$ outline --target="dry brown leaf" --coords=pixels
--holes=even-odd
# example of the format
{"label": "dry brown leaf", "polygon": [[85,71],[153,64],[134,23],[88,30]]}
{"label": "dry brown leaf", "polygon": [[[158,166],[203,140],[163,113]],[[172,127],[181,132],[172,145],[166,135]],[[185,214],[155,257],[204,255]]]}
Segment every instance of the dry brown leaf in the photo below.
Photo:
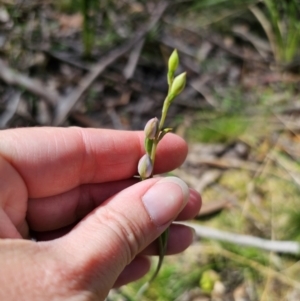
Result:
{"label": "dry brown leaf", "polygon": [[83,18],[82,14],[78,13],[72,15],[62,14],[58,17],[58,19],[61,31],[66,34],[68,33],[69,35],[70,31],[79,30],[82,28],[83,22]]}

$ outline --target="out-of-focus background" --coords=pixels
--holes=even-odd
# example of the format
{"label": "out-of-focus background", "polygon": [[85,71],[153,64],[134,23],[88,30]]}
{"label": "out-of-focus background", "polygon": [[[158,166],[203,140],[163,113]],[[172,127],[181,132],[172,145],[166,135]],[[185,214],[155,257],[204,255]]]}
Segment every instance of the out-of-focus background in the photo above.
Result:
{"label": "out-of-focus background", "polygon": [[[167,258],[157,279],[141,299],[165,301],[228,301],[300,301],[300,199],[300,89],[300,0],[202,0],[162,1],[147,0],[0,0],[0,125],[2,129],[28,126],[72,126],[141,130],[151,117],[159,117],[162,104],[167,91],[166,68],[169,55],[176,47],[180,56],[180,72],[187,71],[188,82],[185,91],[174,101],[165,124],[188,141],[190,147],[187,159],[183,166],[171,173],[180,177],[203,195],[203,208],[193,222],[198,237],[193,246],[180,255]],[[146,281],[147,277],[140,281],[112,291],[107,300],[134,300],[138,288]]]}

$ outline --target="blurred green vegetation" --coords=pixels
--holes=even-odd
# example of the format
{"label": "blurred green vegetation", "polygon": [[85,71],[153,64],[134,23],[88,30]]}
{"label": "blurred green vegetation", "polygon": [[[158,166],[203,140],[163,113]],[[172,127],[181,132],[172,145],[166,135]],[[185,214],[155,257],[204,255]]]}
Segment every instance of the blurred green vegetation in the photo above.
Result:
{"label": "blurred green vegetation", "polygon": [[[263,30],[269,42],[273,52],[274,57],[277,63],[287,64],[292,62],[299,55],[300,37],[300,31],[299,4],[297,0],[283,0],[285,1],[269,0],[258,1],[256,0],[211,0],[195,1],[189,1],[181,12],[183,15],[191,13],[205,15],[212,21],[216,16],[216,21],[221,16],[220,20],[222,21],[222,16],[232,18],[238,15],[242,12],[249,11],[254,15],[258,24]],[[97,35],[97,24],[96,19],[100,11],[102,12],[105,20],[105,10],[115,7],[114,1],[106,1],[86,0],[74,0],[76,1],[64,0],[61,1],[55,0],[54,4],[59,11],[67,13],[73,13],[80,12],[84,20],[82,28],[82,39],[84,47],[84,52],[87,57],[90,57],[95,44],[101,43]],[[115,40],[113,30],[109,23],[109,19],[106,19],[107,24],[106,28],[107,32],[107,36],[102,38],[108,43]],[[224,28],[224,21],[221,27]],[[143,3],[145,1],[135,1]]]}
{"label": "blurred green vegetation", "polygon": [[[164,264],[158,276],[155,281],[144,294],[143,300],[157,300],[159,301],[174,300],[188,289],[191,289],[198,286],[199,279],[204,270],[203,267],[199,267],[193,268],[191,266],[192,262],[188,263],[183,256],[181,259],[169,257],[167,260],[167,264]],[[122,293],[130,300],[136,300],[135,297],[137,292],[141,286],[145,283],[147,276],[136,282],[126,286],[122,287]],[[152,271],[151,269],[150,274],[154,272],[154,268],[155,264],[153,264]]]}
{"label": "blurred green vegetation", "polygon": [[209,143],[216,142],[220,142],[224,143],[231,142],[237,139],[246,129],[249,123],[245,116],[237,115],[231,115],[227,114],[229,115],[213,116],[211,120],[202,120],[194,124],[188,131],[187,136],[189,141],[194,142],[199,141]]}
{"label": "blurred green vegetation", "polygon": [[277,63],[285,64],[290,63],[299,55],[300,33],[299,34],[300,24],[299,14],[300,12],[299,2],[296,0],[287,1],[265,0],[263,2],[265,7],[261,8],[258,6],[249,7],[251,11],[257,19],[264,31],[268,39],[274,56]]}
{"label": "blurred green vegetation", "polygon": [[[271,47],[276,63],[285,65],[291,63],[299,57],[300,41],[300,20],[299,16],[300,10],[299,0],[285,0],[281,1],[273,0],[264,0],[260,1],[254,0],[205,0],[203,1],[190,1],[187,7],[186,13],[200,14],[205,16],[208,25],[215,24],[219,29],[224,30],[229,29],[231,21],[240,16],[249,19],[249,11],[255,17],[257,24],[255,25],[252,19],[251,25],[259,36],[265,35]],[[229,18],[229,24],[224,20]]]}

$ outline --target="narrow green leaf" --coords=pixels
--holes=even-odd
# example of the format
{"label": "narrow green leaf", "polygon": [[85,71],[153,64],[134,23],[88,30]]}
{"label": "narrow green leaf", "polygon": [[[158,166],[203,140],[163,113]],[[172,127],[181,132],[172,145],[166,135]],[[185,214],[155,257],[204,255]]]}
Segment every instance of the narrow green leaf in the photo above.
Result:
{"label": "narrow green leaf", "polygon": [[172,132],[173,129],[171,128],[167,128],[163,129],[159,134],[158,139],[159,142],[167,133]]}

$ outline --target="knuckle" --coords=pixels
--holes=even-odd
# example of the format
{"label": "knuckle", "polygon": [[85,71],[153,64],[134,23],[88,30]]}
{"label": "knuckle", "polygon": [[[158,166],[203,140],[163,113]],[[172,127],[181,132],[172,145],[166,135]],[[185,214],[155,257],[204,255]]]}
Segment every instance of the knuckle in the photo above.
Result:
{"label": "knuckle", "polygon": [[144,232],[141,226],[136,222],[130,219],[126,213],[116,210],[112,210],[111,208],[103,213],[103,212],[98,216],[99,222],[109,228],[112,233],[112,238],[117,247],[122,246],[124,251],[125,259],[127,263],[130,263],[135,256],[140,252],[145,245],[146,241]]}

